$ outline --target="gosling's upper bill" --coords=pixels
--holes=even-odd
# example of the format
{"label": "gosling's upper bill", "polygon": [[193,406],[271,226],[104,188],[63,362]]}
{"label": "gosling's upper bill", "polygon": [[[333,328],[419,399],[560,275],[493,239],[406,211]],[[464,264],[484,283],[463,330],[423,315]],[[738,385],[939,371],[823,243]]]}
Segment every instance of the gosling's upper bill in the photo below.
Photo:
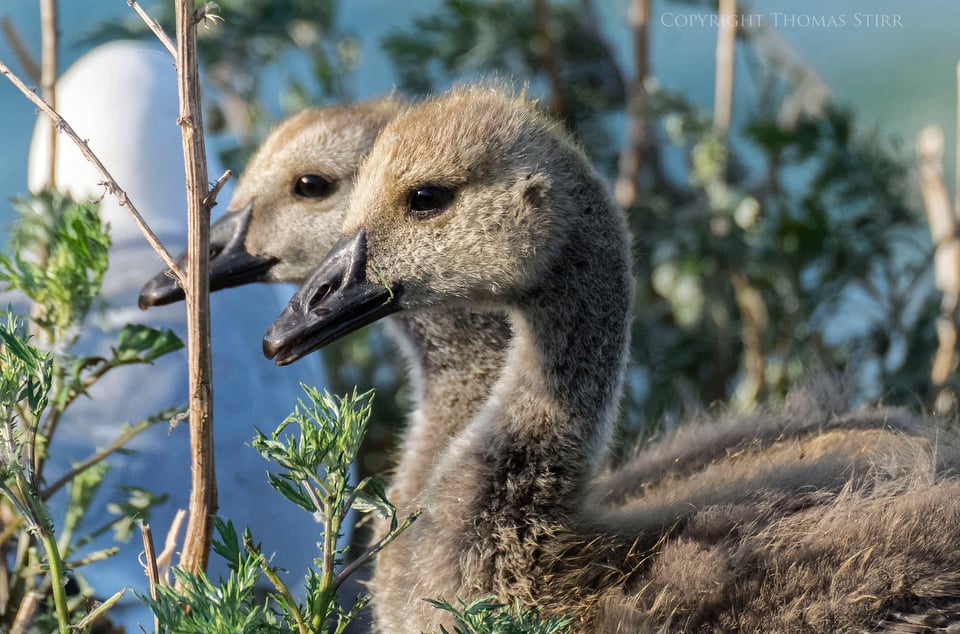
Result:
{"label": "gosling's upper bill", "polygon": [[[337,249],[308,279],[264,337],[264,353],[281,364],[289,363],[340,336],[395,311],[460,300],[511,305],[538,279],[549,262],[543,245],[554,244],[579,231],[590,231],[589,221],[571,231],[571,220],[550,210],[570,207],[571,184],[550,182],[556,174],[583,173],[585,160],[559,125],[535,111],[534,104],[492,88],[469,87],[410,108],[386,126],[362,168],[344,223],[344,237]],[[557,229],[568,224],[565,234]]]}
{"label": "gosling's upper bill", "polygon": [[[284,281],[300,282],[312,271],[325,249],[317,249],[316,240],[330,236],[330,244],[338,233],[342,217],[340,213],[346,206],[359,162],[369,151],[383,126],[401,107],[393,97],[354,105],[307,109],[287,119],[274,129],[250,160],[239,182],[226,214],[210,228],[210,291],[255,282]],[[164,270],[149,281],[142,289],[139,300],[141,309],[183,300],[183,291],[170,271]],[[186,255],[181,253],[177,263],[185,267]]]}

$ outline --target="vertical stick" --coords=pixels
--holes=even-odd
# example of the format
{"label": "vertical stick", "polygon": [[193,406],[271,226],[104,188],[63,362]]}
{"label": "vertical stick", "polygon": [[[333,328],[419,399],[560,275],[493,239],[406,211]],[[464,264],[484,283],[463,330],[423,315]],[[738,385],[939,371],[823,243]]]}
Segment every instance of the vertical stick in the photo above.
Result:
{"label": "vertical stick", "polygon": [[[149,582],[149,591],[151,599],[157,602],[158,596],[157,588],[160,584],[158,569],[151,528],[148,524],[141,523],[140,525],[143,544],[144,544],[144,566]],[[159,618],[155,613],[154,618],[154,628],[155,632],[160,632],[159,622]]]}
{"label": "vertical stick", "polygon": [[736,0],[719,0],[718,13],[719,23],[716,53],[716,66],[714,120],[714,129],[722,137],[726,137],[729,131],[732,107],[732,97],[734,74],[734,57],[737,14],[737,5]]}
{"label": "vertical stick", "polygon": [[957,341],[956,312],[960,295],[960,240],[957,236],[957,225],[943,180],[942,161],[944,138],[942,131],[936,127],[929,127],[921,131],[916,147],[918,159],[920,185],[932,241],[934,246],[934,276],[936,288],[942,292],[941,314],[937,321],[937,334],[939,345],[932,364],[931,373],[931,384],[940,391],[935,407],[939,414],[953,407],[953,399],[941,389],[955,369],[957,360],[956,345]]}
{"label": "vertical stick", "polygon": [[556,51],[556,46],[550,31],[550,9],[546,0],[532,0],[532,7],[533,20],[540,51],[540,59],[549,79],[551,98],[551,106],[556,117],[568,123],[571,115],[565,100],[560,72],[560,66]]}
{"label": "vertical stick", "polygon": [[955,132],[955,192],[954,207],[953,211],[955,216],[960,220],[960,62],[958,62],[956,71],[957,75],[957,114],[957,124]]}
{"label": "vertical stick", "polygon": [[[56,99],[56,86],[58,62],[57,23],[57,5],[56,0],[41,0],[40,4],[41,18],[41,31],[42,49],[40,85],[42,98],[55,110],[57,106]],[[47,123],[49,130],[49,140],[46,187],[56,187],[56,175],[55,171],[58,137],[54,121],[48,118]]]}
{"label": "vertical stick", "polygon": [[618,167],[618,175],[614,188],[614,193],[617,203],[624,208],[630,207],[636,199],[638,179],[643,162],[645,149],[652,150],[646,116],[646,91],[645,84],[649,71],[649,34],[650,0],[633,0],[629,12],[629,21],[632,27],[634,54],[635,77],[627,88],[627,139],[620,153]]}
{"label": "vertical stick", "polygon": [[189,503],[189,517],[180,565],[193,573],[206,569],[213,528],[212,516],[217,508],[212,426],[212,369],[210,339],[208,261],[210,204],[207,198],[208,184],[200,102],[196,39],[197,14],[194,10],[194,0],[177,0],[176,16],[178,75],[180,103],[180,124],[182,133],[186,176],[188,220],[188,257],[186,294],[188,337],[189,383],[190,402],[189,407],[192,485]]}

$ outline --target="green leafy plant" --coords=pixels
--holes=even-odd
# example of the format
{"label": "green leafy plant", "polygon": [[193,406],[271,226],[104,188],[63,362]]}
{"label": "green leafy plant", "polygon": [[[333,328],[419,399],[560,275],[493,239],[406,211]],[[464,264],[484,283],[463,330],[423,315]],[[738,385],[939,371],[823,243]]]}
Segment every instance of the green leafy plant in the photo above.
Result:
{"label": "green leafy plant", "polygon": [[[632,344],[634,360],[627,376],[624,439],[656,432],[666,422],[728,399],[745,408],[784,393],[799,378],[826,371],[846,373],[853,398],[912,404],[930,394],[929,366],[936,347],[937,296],[931,285],[929,240],[919,201],[911,191],[910,157],[875,131],[864,131],[856,115],[800,80],[817,74],[799,63],[787,68],[775,52],[741,32],[737,53],[752,60],[746,79],[756,90],[737,90],[735,109],[746,123],[720,135],[705,105],[658,85],[646,41],[658,34],[635,32],[633,58],[610,55],[606,44],[616,27],[597,21],[594,3],[568,1],[513,3],[478,0],[445,0],[434,10],[383,39],[402,90],[419,95],[471,76],[497,74],[529,82],[527,90],[571,128],[602,172],[619,182],[621,144],[610,140],[609,130],[623,131],[622,116],[640,118],[644,130],[639,172],[629,177],[640,192],[625,209],[633,230],[637,292]],[[686,2],[712,12],[716,3]],[[654,24],[661,9],[654,8],[648,24]]]}
{"label": "green leafy plant", "polygon": [[[258,430],[251,445],[278,470],[267,474],[271,487],[312,516],[322,527],[320,553],[304,576],[305,600],[299,601],[247,529],[240,537],[231,522],[217,518],[215,526],[219,539],[214,541],[212,549],[228,563],[230,574],[214,583],[205,575],[192,575],[174,568],[180,592],[168,586],[157,586],[156,598],[142,597],[158,618],[160,630],[186,634],[218,632],[260,632],[341,633],[369,598],[357,597],[350,608],[344,609],[337,596],[343,582],[415,520],[414,514],[400,520],[376,479],[366,478],[355,484],[350,481],[351,465],[355,459],[370,420],[372,392],[337,397],[303,384],[306,396],[289,416],[269,435]],[[338,547],[342,526],[350,510],[373,511],[390,522],[387,531],[359,556],[347,564],[344,559],[347,547]],[[264,579],[274,588],[260,601],[254,590]]]}
{"label": "green leafy plant", "polygon": [[505,604],[496,597],[491,595],[466,603],[458,600],[458,607],[444,600],[426,600],[435,607],[452,614],[455,620],[454,631],[451,633],[441,625],[440,634],[560,634],[568,632],[573,618],[564,616],[543,617],[537,608],[524,609],[519,603]]}
{"label": "green leafy plant", "polygon": [[[98,605],[93,600],[93,591],[79,569],[115,554],[115,546],[85,552],[93,540],[112,529],[116,539],[126,539],[134,522],[147,516],[150,508],[166,499],[139,489],[127,489],[128,500],[107,507],[113,517],[92,527],[87,520],[109,467],[104,460],[146,429],[177,414],[172,408],[134,424],[122,426],[118,437],[51,483],[46,480],[45,465],[59,424],[70,405],[107,373],[123,365],[149,363],[182,345],[173,333],[130,324],[121,331],[109,357],[73,355],[72,348],[83,336],[82,326],[95,304],[108,263],[109,237],[106,228],[101,226],[97,203],[79,203],[56,191],[44,191],[30,198],[13,202],[21,215],[12,235],[13,256],[0,254],[0,282],[29,299],[34,307],[29,321],[6,310],[0,329],[0,564],[0,576],[7,591],[0,601],[0,630],[33,627],[46,631],[87,631],[123,593],[122,589]],[[62,520],[55,522],[49,503],[52,497],[66,490]],[[77,588],[69,597],[66,588],[68,577]]]}

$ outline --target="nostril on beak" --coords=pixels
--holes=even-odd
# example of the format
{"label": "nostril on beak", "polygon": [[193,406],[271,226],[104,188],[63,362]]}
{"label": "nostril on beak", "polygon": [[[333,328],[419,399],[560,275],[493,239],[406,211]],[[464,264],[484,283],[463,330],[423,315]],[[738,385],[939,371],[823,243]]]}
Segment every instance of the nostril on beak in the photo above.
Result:
{"label": "nostril on beak", "polygon": [[217,244],[211,244],[209,248],[209,259],[211,260],[218,256],[223,250],[223,245]]}
{"label": "nostril on beak", "polygon": [[325,282],[317,287],[316,292],[312,293],[307,303],[307,312],[314,315],[324,315],[330,312],[329,308],[323,306],[323,302],[340,287],[343,281],[341,278],[332,282]]}
{"label": "nostril on beak", "polygon": [[318,287],[317,291],[310,297],[307,308],[307,312],[314,314],[324,314],[329,312],[329,309],[322,306],[323,301],[332,293],[334,289],[330,284],[325,283]]}

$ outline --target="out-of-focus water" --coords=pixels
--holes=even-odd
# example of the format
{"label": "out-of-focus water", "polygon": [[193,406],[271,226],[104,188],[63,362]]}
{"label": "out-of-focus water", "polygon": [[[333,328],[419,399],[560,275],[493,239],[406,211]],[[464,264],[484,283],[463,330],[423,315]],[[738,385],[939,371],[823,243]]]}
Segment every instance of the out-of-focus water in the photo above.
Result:
{"label": "out-of-focus water", "polygon": [[[955,125],[956,66],[960,53],[960,38],[955,37],[960,20],[960,5],[950,0],[919,0],[907,3],[896,0],[868,0],[784,2],[780,0],[755,0],[748,5],[741,3],[741,11],[764,26],[776,29],[804,60],[819,72],[835,95],[858,110],[865,125],[876,125],[912,145],[916,132],[927,123],[937,123],[952,131]],[[715,27],[697,20],[689,7],[661,0],[653,2],[652,62],[654,73],[663,86],[681,90],[709,109],[713,90]],[[357,99],[382,93],[393,87],[392,73],[378,43],[385,32],[403,27],[440,4],[440,0],[416,0],[399,4],[391,0],[351,0],[341,3],[341,24],[362,39],[364,57],[351,85]],[[25,190],[25,158],[35,110],[5,81],[0,83],[0,146],[4,154],[0,166],[0,227],[11,218],[7,198]],[[59,3],[63,36],[62,69],[84,52],[73,43],[100,22],[128,15],[132,11],[123,0],[73,0]],[[623,60],[628,60],[630,43],[626,17],[629,0],[601,0],[596,2],[612,45]],[[39,15],[36,0],[3,0],[0,15],[11,18],[26,40],[39,49]],[[737,66],[738,101],[734,109],[741,115],[748,111],[750,101],[748,71],[741,57]],[[14,58],[7,43],[0,37],[0,58],[10,63]]]}
{"label": "out-of-focus water", "polygon": [[[854,105],[866,127],[874,126],[900,138],[911,148],[917,131],[926,124],[937,123],[952,133],[956,118],[956,65],[960,55],[960,38],[955,37],[960,20],[960,4],[947,0],[918,0],[909,4],[895,0],[848,0],[841,4],[827,0],[785,3],[781,0],[755,0],[740,11],[765,28],[775,28],[804,61],[815,69],[840,101]],[[662,86],[682,91],[706,108],[711,108],[716,27],[693,16],[705,16],[683,5],[658,0],[653,3],[652,58],[653,71]],[[386,32],[405,27],[440,4],[440,0],[416,0],[399,5],[391,0],[353,0],[341,3],[341,25],[361,39],[364,56],[350,86],[355,97],[362,98],[390,91],[394,84],[391,69],[378,44]],[[25,160],[35,109],[5,81],[0,83],[0,146],[4,154],[0,166],[0,227],[9,221],[11,211],[5,201],[26,188]],[[63,70],[84,51],[75,42],[101,22],[126,16],[132,11],[123,0],[74,0],[59,3],[64,44],[61,63]],[[602,0],[595,3],[605,25],[608,38],[622,60],[631,58],[627,16],[628,0]],[[39,49],[39,15],[36,0],[3,0],[0,16],[8,16],[35,50]],[[735,117],[748,114],[753,97],[746,64],[740,55],[737,65]],[[0,38],[0,58],[10,63],[15,59],[6,41]]]}

